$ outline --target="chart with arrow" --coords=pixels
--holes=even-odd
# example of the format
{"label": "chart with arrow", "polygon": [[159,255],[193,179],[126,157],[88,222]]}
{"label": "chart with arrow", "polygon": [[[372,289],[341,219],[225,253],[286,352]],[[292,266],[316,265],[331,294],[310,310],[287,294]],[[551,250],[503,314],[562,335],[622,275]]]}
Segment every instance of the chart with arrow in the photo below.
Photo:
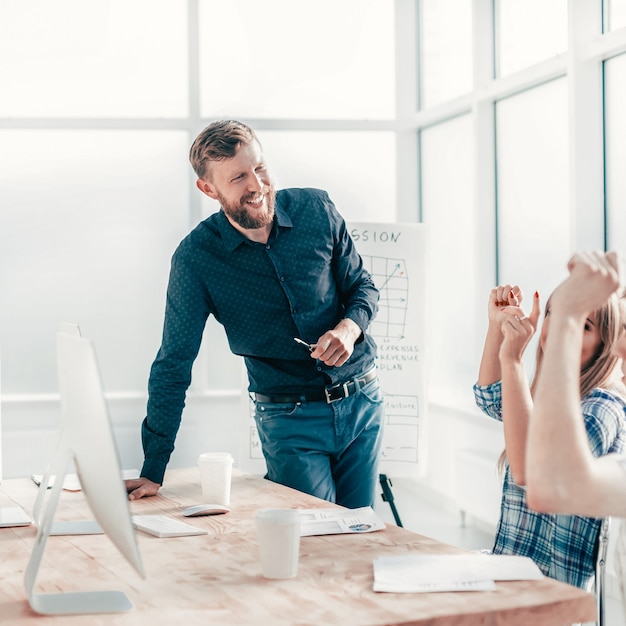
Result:
{"label": "chart with arrow", "polygon": [[392,476],[422,476],[426,469],[426,450],[427,412],[425,376],[425,310],[427,247],[426,227],[422,224],[350,224],[350,233],[363,260],[364,266],[370,273],[379,292],[379,309],[367,332],[376,340],[378,348],[377,366],[385,401],[385,426],[381,467]]}
{"label": "chart with arrow", "polygon": [[363,256],[364,265],[370,273],[380,293],[379,311],[369,330],[370,334],[375,338],[401,338],[405,336],[405,328],[407,316],[409,278],[405,260],[374,256]]}

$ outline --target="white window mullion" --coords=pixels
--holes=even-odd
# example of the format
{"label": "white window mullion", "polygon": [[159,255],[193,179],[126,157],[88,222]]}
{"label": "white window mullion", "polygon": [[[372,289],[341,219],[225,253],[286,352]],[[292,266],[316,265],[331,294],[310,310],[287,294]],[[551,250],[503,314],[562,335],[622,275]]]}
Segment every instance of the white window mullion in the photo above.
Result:
{"label": "white window mullion", "polygon": [[[188,10],[187,20],[188,40],[188,122],[190,145],[193,140],[201,131],[204,125],[200,117],[201,104],[200,100],[201,94],[199,36],[199,0],[188,0],[187,4]],[[202,197],[200,193],[190,193],[189,202],[189,224],[192,228],[202,219]],[[196,175],[189,166],[190,190],[195,191]]]}
{"label": "white window mullion", "polygon": [[571,249],[603,249],[605,238],[604,209],[604,163],[603,128],[602,63],[598,58],[583,58],[588,42],[600,37],[602,29],[601,3],[587,0],[569,0],[569,45],[568,68],[569,147],[570,161],[569,167],[570,203],[572,218]]}
{"label": "white window mullion", "polygon": [[412,123],[418,104],[418,8],[415,0],[395,0],[396,60],[396,148],[398,204],[397,209],[397,221],[408,222],[420,221],[419,192],[419,173],[417,132]]}
{"label": "white window mullion", "polygon": [[587,60],[593,58],[599,58],[604,60],[617,55],[626,53],[626,26],[618,30],[606,33],[601,36],[596,33],[592,39],[581,46],[580,53],[581,59]]}
{"label": "white window mullion", "polygon": [[[496,283],[497,277],[496,190],[495,113],[493,98],[481,98],[480,94],[485,93],[487,86],[493,83],[494,75],[495,46],[493,22],[493,0],[473,0],[474,99],[473,106],[474,149],[474,212],[475,218],[480,227],[475,230],[476,265],[475,284],[478,294],[487,294]],[[475,328],[479,328],[484,321],[484,298],[480,297],[474,300]],[[482,333],[476,332],[474,349],[476,355],[480,354],[482,343]]]}

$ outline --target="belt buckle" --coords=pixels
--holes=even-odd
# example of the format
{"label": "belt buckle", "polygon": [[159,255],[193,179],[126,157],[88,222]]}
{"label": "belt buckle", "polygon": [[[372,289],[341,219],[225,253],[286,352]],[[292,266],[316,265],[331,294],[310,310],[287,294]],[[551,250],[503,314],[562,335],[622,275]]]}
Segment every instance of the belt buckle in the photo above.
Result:
{"label": "belt buckle", "polygon": [[[349,396],[348,384],[352,381],[346,381],[348,382],[341,383],[334,385],[329,388],[325,386],[324,391],[327,405],[345,398]],[[343,388],[343,395],[335,398],[331,397],[331,390]]]}

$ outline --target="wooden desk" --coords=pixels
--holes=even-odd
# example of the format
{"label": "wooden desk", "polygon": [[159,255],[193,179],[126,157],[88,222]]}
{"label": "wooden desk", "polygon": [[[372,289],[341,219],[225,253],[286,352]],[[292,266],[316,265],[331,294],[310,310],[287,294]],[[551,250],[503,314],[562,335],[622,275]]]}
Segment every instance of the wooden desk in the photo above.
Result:
{"label": "wooden desk", "polygon": [[[379,556],[412,553],[458,553],[462,550],[391,525],[381,532],[303,538],[301,542],[298,578],[286,580],[268,580],[261,577],[254,522],[254,511],[265,507],[318,508],[334,505],[257,477],[234,472],[230,514],[186,520],[209,531],[208,535],[161,539],[138,532],[139,545],[146,573],[145,580],[140,578],[105,536],[50,536],[38,579],[36,592],[120,589],[127,594],[135,606],[130,612],[96,616],[38,616],[29,607],[22,582],[36,532],[34,527],[0,529],[0,623],[21,626],[36,624],[49,626],[100,625],[130,626],[257,625],[339,624],[343,626],[386,624],[445,626],[490,625],[549,626],[596,620],[594,596],[553,580],[496,583],[497,591],[481,592],[417,594],[374,593],[372,560]],[[168,471],[159,496],[130,503],[132,514],[161,512],[178,516],[180,508],[200,501],[199,475],[195,469]],[[30,511],[38,490],[30,479],[6,480],[0,487],[0,506],[10,506],[9,497]],[[81,494],[64,492],[56,519],[87,519],[91,516]]]}

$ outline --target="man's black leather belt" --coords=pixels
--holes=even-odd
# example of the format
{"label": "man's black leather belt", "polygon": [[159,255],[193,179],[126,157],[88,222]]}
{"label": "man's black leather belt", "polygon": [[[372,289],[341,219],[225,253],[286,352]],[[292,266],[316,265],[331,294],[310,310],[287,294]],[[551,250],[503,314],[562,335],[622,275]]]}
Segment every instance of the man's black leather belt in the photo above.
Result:
{"label": "man's black leather belt", "polygon": [[306,401],[310,402],[319,401],[324,401],[330,403],[346,398],[358,391],[361,387],[375,379],[377,375],[376,370],[372,369],[360,377],[324,388],[323,390],[311,392],[305,394],[267,395],[259,393],[255,393],[255,400],[259,402],[270,403],[284,403],[288,404]]}

